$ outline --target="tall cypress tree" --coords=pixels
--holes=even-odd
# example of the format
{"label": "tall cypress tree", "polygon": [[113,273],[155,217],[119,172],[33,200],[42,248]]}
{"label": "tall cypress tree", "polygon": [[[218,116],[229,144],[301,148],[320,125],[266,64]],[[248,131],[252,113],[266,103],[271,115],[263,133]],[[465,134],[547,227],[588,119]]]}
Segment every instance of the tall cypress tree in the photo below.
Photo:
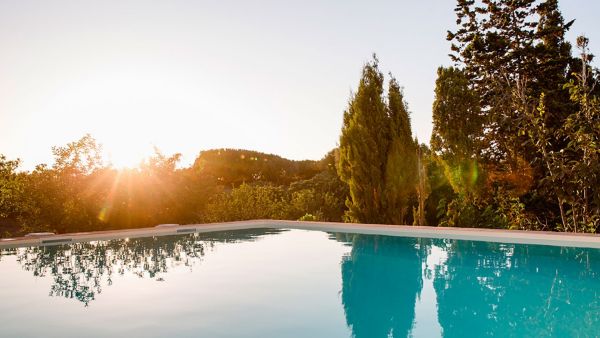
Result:
{"label": "tall cypress tree", "polygon": [[385,222],[384,201],[385,171],[388,153],[389,139],[387,111],[383,96],[383,75],[378,68],[378,61],[376,57],[364,66],[358,89],[349,102],[349,107],[344,113],[339,156],[338,171],[341,179],[349,185],[349,199],[345,202],[348,208],[347,219],[352,222],[373,223],[381,223]]}
{"label": "tall cypress tree", "polygon": [[412,135],[408,110],[400,87],[394,77],[390,81],[387,101],[384,97],[383,76],[378,67],[378,59],[365,64],[357,92],[351,98],[348,109],[345,111],[340,142],[338,169],[341,179],[349,185],[349,197],[346,203],[348,208],[347,219],[354,222],[406,224],[410,201],[410,197],[414,196],[417,170],[415,147]]}
{"label": "tall cypress tree", "polygon": [[387,159],[385,178],[385,188],[386,208],[388,216],[388,222],[395,224],[407,224],[407,217],[410,205],[410,199],[415,193],[415,186],[417,182],[417,176],[416,143],[413,141],[409,115],[407,106],[404,100],[402,90],[394,77],[389,82],[388,102],[389,132],[389,138],[390,142]]}

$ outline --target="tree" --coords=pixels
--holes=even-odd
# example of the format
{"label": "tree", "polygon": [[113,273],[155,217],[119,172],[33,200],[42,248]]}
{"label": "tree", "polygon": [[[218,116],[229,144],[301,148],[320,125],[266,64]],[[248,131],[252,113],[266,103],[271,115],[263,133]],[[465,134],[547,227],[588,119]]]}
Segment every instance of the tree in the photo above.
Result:
{"label": "tree", "polygon": [[387,223],[395,224],[408,224],[407,214],[410,206],[410,200],[414,195],[419,169],[417,163],[417,143],[413,141],[409,115],[406,103],[404,101],[402,92],[396,80],[392,77],[389,83],[388,101],[389,135],[389,146],[386,166],[385,171],[385,205],[388,215]]}
{"label": "tree", "polygon": [[[417,170],[417,182],[416,189],[418,205],[414,212],[415,214],[413,223],[420,226],[424,226],[427,225],[426,218],[426,202],[431,192],[431,187],[429,183],[427,168],[428,170],[428,159],[430,158],[427,147],[425,145],[421,145],[416,148],[416,154],[417,162],[416,166]],[[417,145],[419,140],[414,140]]]}
{"label": "tree", "polygon": [[349,185],[349,197],[346,204],[349,209],[347,215],[349,221],[367,223],[383,223],[386,219],[384,204],[385,171],[388,156],[389,138],[387,109],[383,97],[383,75],[378,68],[378,60],[375,58],[364,66],[361,79],[357,91],[351,98],[348,109],[344,112],[342,132],[340,139],[340,158],[338,164],[338,170],[340,178]]}
{"label": "tree", "polygon": [[[478,94],[481,109],[485,116],[483,127],[484,132],[482,154],[487,162],[493,163],[499,170],[510,171],[518,170],[523,157],[528,153],[523,147],[525,139],[518,133],[524,121],[527,107],[536,107],[538,99],[542,91],[558,93],[552,100],[552,106],[558,106],[567,100],[558,94],[566,76],[571,62],[570,53],[570,45],[565,40],[565,34],[572,25],[572,21],[565,24],[559,11],[557,0],[484,1],[481,5],[475,1],[459,0],[455,10],[459,27],[456,32],[449,32],[448,40],[452,41],[452,59],[464,67],[464,71],[473,89]],[[559,125],[566,112],[562,109],[556,109],[557,116],[553,124]]]}
{"label": "tree", "polygon": [[0,154],[0,236],[4,233],[11,233],[15,231],[17,219],[23,216],[28,211],[29,206],[26,202],[26,197],[24,193],[24,175],[17,173],[17,170],[20,164],[20,159],[8,160],[5,155]]}
{"label": "tree", "polygon": [[[448,33],[448,40],[452,41],[452,58],[461,68],[468,82],[468,88],[475,93],[480,111],[481,130],[475,154],[479,166],[472,169],[484,169],[486,178],[483,193],[477,200],[488,206],[493,205],[499,215],[518,215],[512,219],[525,219],[515,209],[532,214],[526,218],[539,219],[554,219],[553,207],[560,209],[563,221],[565,217],[561,199],[553,198],[553,180],[544,178],[557,176],[549,171],[548,160],[567,145],[567,138],[559,135],[568,118],[577,106],[563,87],[564,83],[574,79],[570,73],[580,68],[571,55],[571,46],[564,37],[574,21],[566,22],[559,10],[557,0],[481,1],[459,0],[456,7],[458,30]],[[546,155],[541,154],[539,144],[543,139]],[[538,111],[542,105],[545,111],[541,120]],[[531,133],[540,134],[535,139],[531,139]],[[532,126],[534,119],[538,126]],[[510,210],[499,210],[506,207]]]}
{"label": "tree", "polygon": [[565,151],[567,158],[563,167],[568,173],[568,183],[572,188],[570,197],[568,201],[571,206],[570,220],[573,225],[573,229],[576,233],[579,227],[586,231],[595,232],[600,226],[600,175],[600,98],[593,93],[597,83],[590,64],[594,56],[589,53],[589,40],[583,36],[577,38],[577,45],[581,52],[580,57],[582,66],[581,73],[575,75],[576,81],[572,80],[564,86],[569,89],[571,100],[577,104],[579,108],[567,117],[563,127],[562,134],[568,142]]}
{"label": "tree", "polygon": [[351,222],[407,224],[407,212],[410,208],[410,197],[414,196],[416,180],[416,146],[412,139],[408,109],[397,81],[392,77],[389,83],[388,99],[384,99],[383,75],[378,68],[378,61],[376,57],[364,66],[358,90],[351,98],[348,109],[344,113],[342,132],[339,151],[338,172],[342,181],[348,184],[349,194],[346,204],[349,209],[346,216]]}
{"label": "tree", "polygon": [[101,168],[103,165],[102,154],[101,156],[102,148],[90,134],[87,134],[75,142],[71,142],[64,146],[56,146],[52,147],[52,152],[55,157],[55,162],[53,168],[62,172],[68,172],[72,174],[89,174],[95,170]]}
{"label": "tree", "polygon": [[469,81],[464,71],[453,67],[445,68],[438,68],[433,107],[433,129],[431,141],[431,149],[444,169],[445,175],[456,193],[468,199],[473,198],[477,189],[481,187],[481,181],[479,159],[481,140],[483,136],[481,111],[479,105],[479,98],[476,92],[470,88]]}

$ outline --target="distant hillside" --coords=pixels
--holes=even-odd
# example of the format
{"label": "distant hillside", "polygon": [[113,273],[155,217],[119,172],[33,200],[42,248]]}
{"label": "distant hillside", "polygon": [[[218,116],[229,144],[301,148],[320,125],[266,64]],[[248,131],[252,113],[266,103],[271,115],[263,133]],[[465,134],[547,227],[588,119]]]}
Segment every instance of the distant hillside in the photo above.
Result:
{"label": "distant hillside", "polygon": [[200,175],[217,180],[220,184],[238,186],[243,183],[262,182],[267,182],[279,185],[287,185],[295,181],[308,179],[323,171],[328,167],[326,158],[319,161],[303,160],[305,161],[297,161],[286,159],[276,155],[263,153],[255,151],[236,149],[215,149],[213,150],[202,151],[193,164],[192,169]]}

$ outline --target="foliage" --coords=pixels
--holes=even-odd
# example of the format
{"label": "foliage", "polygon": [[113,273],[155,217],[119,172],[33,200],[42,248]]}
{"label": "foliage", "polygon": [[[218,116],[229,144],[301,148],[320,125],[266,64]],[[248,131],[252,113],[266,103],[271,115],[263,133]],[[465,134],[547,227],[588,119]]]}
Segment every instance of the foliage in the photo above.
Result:
{"label": "foliage", "polygon": [[344,203],[348,189],[339,179],[333,170],[329,169],[318,174],[310,179],[295,182],[288,186],[278,186],[271,184],[243,184],[238,187],[221,193],[213,197],[207,206],[201,219],[208,222],[259,219],[280,219],[326,221],[341,221],[344,213]]}
{"label": "foliage", "polygon": [[433,109],[434,131],[431,143],[437,162],[444,168],[445,176],[456,195],[439,198],[438,212],[441,224],[454,225],[469,222],[476,224],[495,222],[497,227],[575,231],[597,231],[598,162],[596,149],[598,128],[594,98],[598,90],[594,88],[590,54],[586,52],[587,39],[578,39],[578,46],[584,49],[579,62],[571,54],[571,46],[564,37],[574,21],[564,21],[557,0],[489,1],[482,2],[459,0],[455,9],[458,27],[447,35],[452,44],[452,58],[457,67],[439,68],[436,84],[436,98]]}
{"label": "foliage", "polygon": [[285,191],[280,187],[269,185],[250,185],[245,183],[229,192],[224,192],[217,196],[209,203],[204,216],[205,220],[209,222],[260,219],[283,219],[286,212],[287,204],[285,198]]}
{"label": "foliage", "polygon": [[52,152],[55,157],[54,169],[60,172],[72,174],[89,174],[102,166],[101,151],[101,147],[90,134],[87,134],[77,141],[69,143],[64,146],[58,146],[52,147]]}
{"label": "foliage", "polygon": [[387,216],[386,222],[393,224],[408,224],[408,213],[410,209],[411,201],[415,194],[416,177],[419,177],[420,169],[417,164],[418,143],[413,141],[408,109],[400,87],[395,78],[390,79],[388,89],[388,114],[389,142],[385,167],[384,205]]}
{"label": "foliage", "polygon": [[349,185],[349,197],[346,203],[348,208],[347,219],[352,222],[373,223],[388,223],[401,224],[405,223],[410,197],[414,192],[416,166],[415,155],[415,146],[412,138],[408,110],[398,83],[393,77],[389,82],[388,100],[384,100],[383,75],[378,68],[378,60],[375,58],[364,66],[361,79],[356,93],[351,97],[348,108],[344,113],[342,132],[340,139],[338,170],[340,178]]}
{"label": "foliage", "polygon": [[[416,208],[413,209],[413,224],[421,226],[425,226],[427,224],[426,219],[426,202],[431,192],[431,186],[429,182],[428,174],[427,170],[429,165],[427,163],[431,157],[428,153],[428,149],[425,145],[421,145],[416,148],[417,166],[417,180],[416,191],[418,204]],[[418,144],[417,139],[414,144]]]}
{"label": "foliage", "polygon": [[477,93],[470,88],[469,81],[464,71],[453,67],[447,68],[440,67],[438,69],[433,107],[433,131],[431,141],[432,152],[443,169],[448,181],[456,193],[467,199],[477,198],[480,193],[478,190],[482,187],[482,168],[479,162],[481,148],[482,118]]}
{"label": "foliage", "polygon": [[[331,152],[320,161],[291,161],[272,155],[242,150],[219,150],[203,152],[190,168],[177,168],[181,154],[165,155],[158,149],[137,168],[119,170],[103,164],[100,145],[88,134],[79,140],[53,148],[55,163],[51,166],[39,165],[31,172],[17,173],[19,160],[10,161],[0,156],[0,236],[11,236],[32,232],[49,231],[57,233],[155,226],[162,223],[184,223],[237,220],[255,218],[298,219],[309,214],[314,220],[341,221],[347,192],[346,185],[338,178],[335,167],[335,151]],[[239,158],[231,166],[226,166],[230,158]],[[243,183],[249,177],[261,178]]]}
{"label": "foliage", "polygon": [[18,229],[18,225],[17,221],[27,212],[28,204],[26,203],[24,191],[24,176],[17,173],[17,169],[21,160],[8,160],[5,156],[0,154],[0,237]]}

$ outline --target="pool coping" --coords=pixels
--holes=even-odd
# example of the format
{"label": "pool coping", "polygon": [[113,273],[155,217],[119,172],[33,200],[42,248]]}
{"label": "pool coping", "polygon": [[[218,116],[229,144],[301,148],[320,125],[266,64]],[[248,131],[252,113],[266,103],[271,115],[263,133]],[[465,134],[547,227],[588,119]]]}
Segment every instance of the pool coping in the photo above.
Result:
{"label": "pool coping", "polygon": [[232,222],[179,225],[145,228],[72,233],[51,235],[42,235],[16,238],[0,239],[0,249],[33,246],[44,246],[102,240],[196,233],[263,228],[276,228],[314,230],[332,232],[367,234],[409,237],[416,237],[481,241],[507,243],[545,245],[569,247],[594,248],[600,249],[600,235],[596,234],[571,233],[494,229],[411,226],[372,224],[291,221],[283,220],[252,220]]}

